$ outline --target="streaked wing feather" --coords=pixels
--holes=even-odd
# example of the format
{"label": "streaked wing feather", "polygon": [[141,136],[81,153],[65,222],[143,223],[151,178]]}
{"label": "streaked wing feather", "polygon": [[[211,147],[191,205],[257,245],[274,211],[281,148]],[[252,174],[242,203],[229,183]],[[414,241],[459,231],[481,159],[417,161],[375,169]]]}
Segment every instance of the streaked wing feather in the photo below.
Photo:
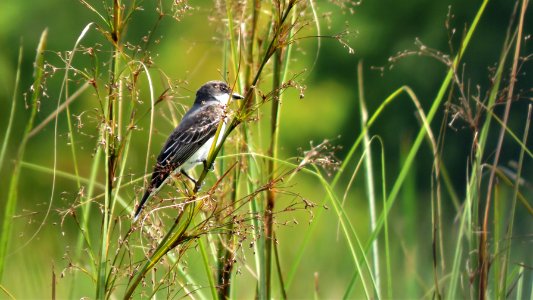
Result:
{"label": "streaked wing feather", "polygon": [[223,108],[219,105],[206,105],[190,114],[187,114],[179,125],[170,136],[159,154],[151,179],[150,189],[158,188],[172,172],[175,169],[185,162],[206,142],[215,134],[223,112]]}

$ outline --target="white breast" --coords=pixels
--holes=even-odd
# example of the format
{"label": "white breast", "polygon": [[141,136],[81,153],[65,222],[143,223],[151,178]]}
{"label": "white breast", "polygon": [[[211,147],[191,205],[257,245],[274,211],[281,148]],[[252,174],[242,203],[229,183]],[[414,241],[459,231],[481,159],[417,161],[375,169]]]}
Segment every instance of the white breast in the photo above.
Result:
{"label": "white breast", "polygon": [[[182,169],[186,171],[198,164],[200,164],[205,160],[206,160],[214,140],[214,137],[212,137],[193,154],[181,167],[180,169]],[[224,124],[223,124],[218,138],[217,145],[218,146],[222,140],[222,137],[225,131],[226,124],[226,120],[224,120]]]}

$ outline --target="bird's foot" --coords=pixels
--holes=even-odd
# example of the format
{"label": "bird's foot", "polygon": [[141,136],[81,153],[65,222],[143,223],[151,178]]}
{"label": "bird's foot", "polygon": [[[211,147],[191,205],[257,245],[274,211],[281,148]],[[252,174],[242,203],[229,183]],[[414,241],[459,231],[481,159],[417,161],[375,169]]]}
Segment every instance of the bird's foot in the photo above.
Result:
{"label": "bird's foot", "polygon": [[194,191],[196,192],[200,190],[205,183],[205,181],[199,182],[193,178],[183,170],[180,170],[181,174],[188,178],[190,180],[194,183]]}
{"label": "bird's foot", "polygon": [[182,175],[183,175],[190,180],[196,185],[198,184],[197,180],[196,180],[193,178],[183,170],[180,171]]}
{"label": "bird's foot", "polygon": [[195,186],[195,190],[196,192],[200,191],[203,186],[205,185],[205,181],[200,182],[202,183],[197,183]]}
{"label": "bird's foot", "polygon": [[207,164],[207,162],[208,161],[204,160],[202,161],[204,168],[205,169],[211,172],[214,171],[215,166],[215,162],[214,161],[212,162],[210,168]]}

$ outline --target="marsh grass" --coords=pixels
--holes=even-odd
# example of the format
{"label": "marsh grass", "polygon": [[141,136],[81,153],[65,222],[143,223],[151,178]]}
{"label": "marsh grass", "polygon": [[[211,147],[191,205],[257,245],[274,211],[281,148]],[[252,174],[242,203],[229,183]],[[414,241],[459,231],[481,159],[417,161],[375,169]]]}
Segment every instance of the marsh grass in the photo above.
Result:
{"label": "marsh grass", "polygon": [[[357,68],[361,131],[353,134],[352,142],[341,162],[337,157],[340,149],[333,140],[312,143],[295,158],[282,157],[280,141],[283,104],[292,89],[303,99],[305,95],[305,72],[292,67],[299,41],[315,38],[319,52],[322,40],[335,41],[353,52],[344,39],[347,31],[327,36],[320,31],[319,3],[304,0],[219,2],[213,18],[219,29],[223,66],[220,74],[234,89],[245,93],[245,99],[228,110],[228,126],[224,132],[220,124],[215,139],[220,135],[225,143],[211,148],[206,165],[197,175],[198,185],[177,178],[150,201],[140,219],[133,223],[131,214],[144,187],[158,146],[156,142],[157,120],[166,118],[174,127],[184,110],[172,104],[184,82],[169,79],[153,62],[159,41],[156,33],[163,20],[192,17],[196,14],[186,1],[155,4],[153,24],[146,24],[147,33],[140,42],[131,40],[127,30],[143,7],[140,2],[105,1],[99,4],[84,0],[80,2],[96,16],[80,33],[71,51],[57,53],[60,67],[45,60],[46,30],[37,49],[29,115],[12,171],[10,181],[0,240],[0,276],[4,273],[18,198],[17,192],[22,168],[52,181],[49,208],[54,202],[56,180],[67,180],[73,186],[67,206],[58,208],[62,228],[72,225],[77,229],[76,238],[65,256],[68,263],[61,274],[71,277],[67,298],[79,297],[77,290],[88,284],[95,298],[238,298],[243,290],[259,299],[302,297],[291,293],[307,251],[331,207],[345,248],[338,251],[350,258],[351,278],[345,278],[345,289],[334,295],[372,299],[404,297],[445,298],[504,298],[514,295],[519,299],[532,291],[527,256],[516,243],[517,218],[532,218],[533,212],[522,176],[526,162],[532,158],[528,137],[532,110],[530,103],[523,128],[509,128],[509,114],[517,97],[514,87],[519,69],[529,58],[521,52],[528,1],[522,1],[511,18],[506,39],[485,97],[472,96],[464,79],[468,63],[462,60],[490,1],[484,0],[463,35],[457,53],[444,54],[416,41],[414,50],[403,51],[390,59],[391,65],[410,55],[429,56],[445,64],[446,73],[427,113],[413,88],[404,85],[392,92],[373,113],[366,108],[362,62]],[[391,104],[408,100],[420,125],[415,137],[401,145],[401,165],[398,174],[391,174],[392,162],[386,160],[387,141],[371,132]],[[460,192],[450,180],[444,155],[447,130],[461,119],[473,133],[470,161],[463,168],[470,176]],[[29,139],[42,133],[42,128],[54,121],[52,167],[33,163],[23,158]],[[293,246],[292,261],[280,249],[279,231],[290,227],[284,217],[305,211],[310,216],[300,244]],[[348,207],[352,188],[363,179],[368,202],[369,232],[360,231]],[[33,126],[46,77],[62,75],[56,106],[40,124]],[[421,151],[431,152],[432,166],[423,170],[432,176],[429,197],[415,189],[417,157]],[[430,198],[431,240],[416,235],[417,198]],[[499,162],[505,137],[520,147],[514,173],[501,166]],[[58,167],[59,145],[58,121],[66,122],[68,154],[60,159],[72,162],[68,172]],[[324,192],[323,198],[309,199],[303,196],[294,184],[306,175]],[[21,61],[19,57],[12,107],[0,156],[2,168],[15,112]],[[394,215],[398,209],[407,223],[399,242],[393,233]],[[71,105],[89,91],[92,101],[90,111],[75,112]],[[416,260],[422,245],[431,245],[431,271]],[[139,139],[147,148],[143,161],[132,169],[132,155]],[[325,297],[318,272],[314,273],[314,285],[305,296]],[[83,128],[83,113],[90,114],[97,130]],[[54,266],[52,278],[52,298],[58,297],[58,283]],[[350,13],[353,1],[336,1],[341,11]],[[440,112],[445,116],[437,135],[432,124]],[[455,222],[444,217],[444,207],[453,207]],[[81,149],[79,140],[90,140],[92,152]],[[500,101],[506,104],[503,116],[495,109]],[[2,293],[13,299],[11,288],[1,286]],[[409,270],[397,267],[405,256]],[[487,141],[498,136],[495,149]],[[94,37],[101,42],[87,45]],[[448,19],[445,28],[453,30]],[[196,254],[198,261],[187,261]],[[50,207],[41,224],[46,223]],[[394,205],[400,198],[403,206]]]}

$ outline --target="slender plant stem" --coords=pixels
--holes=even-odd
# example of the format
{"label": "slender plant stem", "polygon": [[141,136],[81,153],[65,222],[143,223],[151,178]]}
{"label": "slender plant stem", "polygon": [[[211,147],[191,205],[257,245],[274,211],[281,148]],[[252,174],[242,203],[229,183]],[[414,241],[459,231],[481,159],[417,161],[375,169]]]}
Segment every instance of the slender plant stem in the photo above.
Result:
{"label": "slender plant stem", "polygon": [[[274,55],[273,80],[273,88],[274,94],[272,103],[271,128],[271,142],[268,155],[274,158],[268,162],[268,167],[267,171],[269,175],[269,181],[272,182],[276,177],[275,171],[276,167],[275,158],[276,160],[278,155],[277,147],[279,136],[279,117],[281,98],[280,90],[281,88],[281,72],[282,56],[281,49],[278,49]],[[271,299],[271,281],[272,259],[272,246],[274,237],[273,228],[273,215],[276,195],[274,189],[268,189],[266,196],[266,208],[264,213],[265,227],[265,247],[266,269],[266,293],[267,299]]]}

